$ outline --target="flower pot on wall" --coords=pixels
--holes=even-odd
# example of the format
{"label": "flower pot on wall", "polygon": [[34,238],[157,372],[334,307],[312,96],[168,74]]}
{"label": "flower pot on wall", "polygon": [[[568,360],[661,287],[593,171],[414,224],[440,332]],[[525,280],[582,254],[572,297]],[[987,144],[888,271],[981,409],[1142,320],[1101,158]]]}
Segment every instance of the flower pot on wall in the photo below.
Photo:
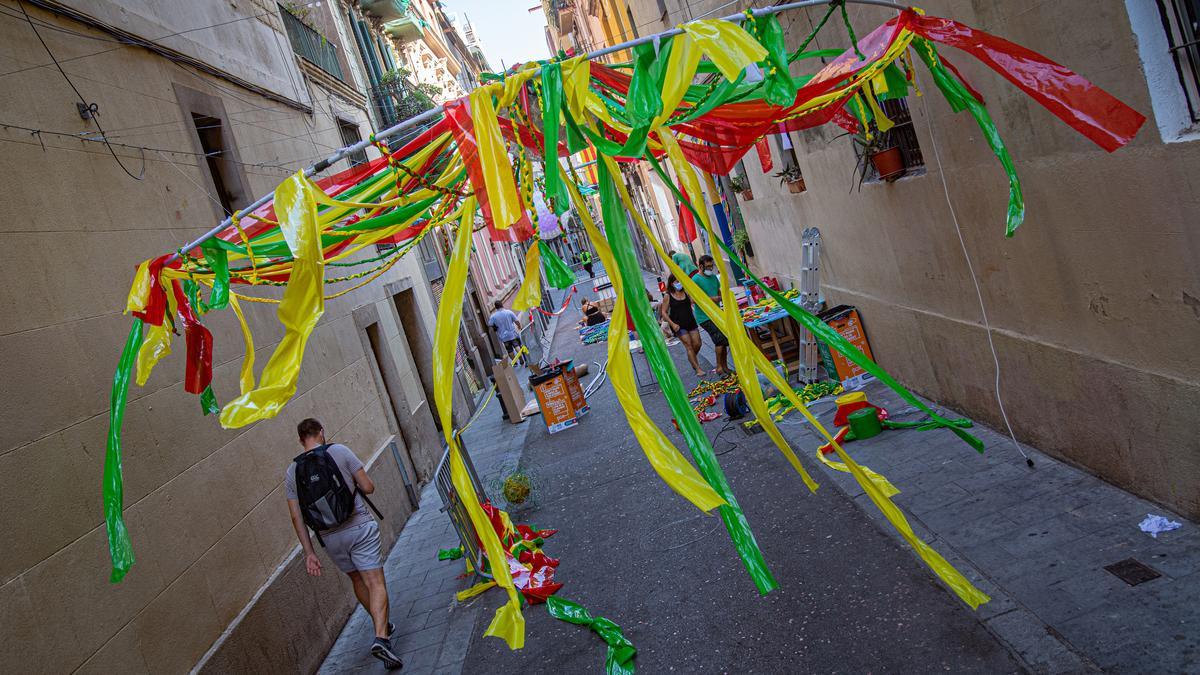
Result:
{"label": "flower pot on wall", "polygon": [[739,193],[739,197],[744,201],[752,201],[754,198],[752,190],[748,189]]}
{"label": "flower pot on wall", "polygon": [[802,177],[794,181],[788,181],[787,185],[790,193],[801,193],[806,191],[805,179]]}
{"label": "flower pot on wall", "polygon": [[898,178],[904,174],[905,170],[903,157],[898,147],[893,147],[870,155],[870,159],[880,179],[890,181]]}

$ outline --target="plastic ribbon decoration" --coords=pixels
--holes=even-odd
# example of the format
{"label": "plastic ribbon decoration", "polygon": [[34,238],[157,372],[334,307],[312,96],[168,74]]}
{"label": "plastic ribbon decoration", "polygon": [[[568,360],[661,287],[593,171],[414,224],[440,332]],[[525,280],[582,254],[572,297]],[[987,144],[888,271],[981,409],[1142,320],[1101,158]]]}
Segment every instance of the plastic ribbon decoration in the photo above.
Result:
{"label": "plastic ribbon decoration", "polygon": [[[769,570],[747,521],[718,462],[708,439],[695,417],[658,325],[653,319],[645,293],[635,284],[625,283],[624,295],[647,358],[701,474],[726,504],[718,509],[737,551],[759,592],[764,595],[777,587],[777,583]],[[616,272],[624,280],[642,278],[625,218],[625,211],[618,200],[612,176],[606,163],[599,163],[598,169],[601,209],[607,238],[615,260],[615,267],[608,270],[611,279]]]}
{"label": "plastic ribbon decoration", "polygon": [[136,561],[123,516],[123,479],[121,433],[130,376],[142,337],[143,321],[134,319],[114,375],[110,398],[109,423],[103,477],[103,501],[112,569],[109,582],[116,583],[121,581]]}
{"label": "plastic ribbon decoration", "polygon": [[539,240],[529,247],[526,256],[523,280],[512,302],[512,311],[517,312],[524,312],[540,304],[542,293],[541,289],[540,252]]}
{"label": "plastic ribbon decoration", "polygon": [[503,639],[511,649],[521,649],[524,644],[525,623],[520,609],[521,603],[508,569],[504,549],[480,503],[462,457],[462,451],[453,430],[452,414],[454,369],[456,346],[464,306],[457,300],[465,295],[475,208],[475,199],[469,196],[465,201],[447,274],[443,297],[450,300],[441,302],[438,309],[434,343],[433,372],[435,402],[450,456],[452,482],[484,547],[496,583],[507,591],[510,601],[498,609],[485,634]]}
{"label": "plastic ribbon decoration", "polygon": [[620,627],[609,619],[602,617],[593,617],[587,609],[569,600],[556,596],[551,596],[546,601],[548,612],[554,618],[574,624],[588,627],[606,642],[607,646],[605,668],[607,675],[632,675],[635,671],[633,660],[636,654],[636,648],[624,635]]}
{"label": "plastic ribbon decoration", "polygon": [[[221,410],[221,424],[236,427],[275,415],[294,394],[304,346],[328,300],[361,288],[384,275],[432,229],[480,208],[493,241],[527,242],[537,233],[527,210],[535,195],[531,158],[542,161],[553,212],[565,213],[571,194],[557,168],[561,157],[577,153],[600,160],[584,170],[599,184],[611,259],[604,261],[630,313],[698,468],[691,477],[693,504],[716,504],[739,554],[761,592],[775,585],[708,443],[696,423],[642,294],[621,201],[643,228],[611,161],[649,160],[683,205],[680,221],[695,224],[745,272],[745,265],[713,233],[693,170],[723,175],[768,134],[832,124],[866,135],[889,126],[879,101],[902,97],[917,85],[912,63],[922,61],[954,111],[969,110],[1008,177],[1007,235],[1011,236],[1024,217],[1025,207],[1013,162],[979,94],[935,46],[948,45],[972,55],[1103,149],[1112,151],[1130,142],[1146,118],[1081,76],[1028,49],[954,21],[906,9],[843,50],[806,49],[837,9],[832,7],[797,49],[789,53],[776,17],[749,18],[741,27],[719,20],[691,21],[680,36],[633,47],[631,64],[603,65],[582,58],[525,64],[443,108],[444,117],[397,149],[376,143],[383,156],[312,183],[298,174],[283,182],[273,202],[232,220],[231,226],[201,246],[153,258],[138,265],[124,309],[139,321],[115,375],[103,498],[116,581],[128,570],[133,558],[121,518],[120,423],[130,376],[143,385],[156,365],[170,354],[173,331],[182,327],[187,347],[185,389],[200,396],[201,409],[209,414],[218,406],[211,382],[212,336],[200,322],[203,313],[233,306],[245,341],[237,396]],[[756,416],[794,467],[807,479],[748,380],[756,369],[769,378],[778,376],[760,353],[746,345],[729,295],[721,291],[727,312],[708,312],[731,338],[731,351]],[[791,316],[831,346],[978,450],[983,444],[961,428],[963,421],[938,417],[831,328],[770,288],[766,290]],[[242,310],[242,302],[276,303],[285,332],[256,385],[253,337]],[[890,503],[887,480],[852,462],[834,442],[840,461],[826,463],[850,471],[931,567],[943,564],[918,541]],[[575,276],[543,241],[531,245],[523,304],[535,303],[538,261],[550,286],[569,287]],[[665,467],[683,460],[650,423],[638,441]],[[511,602],[491,627],[512,644],[520,641],[520,616]],[[790,75],[789,65],[818,57],[829,60],[813,75]],[[244,292],[247,286],[286,286],[282,300]],[[979,598],[944,569],[938,573],[969,602]],[[377,242],[403,245],[367,258],[358,253]],[[326,279],[323,264],[362,269]],[[683,191],[669,179],[659,161],[667,157]],[[450,253],[466,261],[470,239],[461,244]],[[797,408],[795,393],[787,386],[779,388]],[[696,73],[714,75],[708,83],[696,84]],[[325,296],[324,286],[352,282]],[[615,334],[608,347],[628,344]],[[711,300],[695,298],[706,311]],[[695,483],[698,474],[712,494]]]}
{"label": "plastic ribbon decoration", "polygon": [[[974,609],[991,599],[975,587],[937,552],[916,536],[904,515],[890,500],[894,489],[884,478],[858,465],[808,409],[791,388],[766,360],[756,349],[756,361],[761,358],[759,369],[778,388],[837,453],[842,462],[872,501],[898,532],[938,577],[966,603]],[[710,232],[710,242],[742,267],[743,272],[752,278],[782,306],[793,303],[781,294],[771,289],[746,269],[732,252]],[[692,297],[710,317],[721,315],[724,311],[716,306],[696,287],[697,295]],[[955,423],[935,418],[934,422],[960,432]],[[847,344],[850,343],[821,321],[823,326]],[[730,326],[735,330],[745,335],[745,326]],[[859,352],[859,357],[879,369]],[[736,303],[727,304],[730,308],[736,308]],[[679,188],[667,183],[677,192]],[[817,335],[824,340],[824,335]]]}
{"label": "plastic ribbon decoration", "polygon": [[314,191],[320,191],[301,173],[296,173],[276,189],[275,207],[282,234],[293,257],[291,275],[276,315],[286,331],[263,371],[257,388],[245,393],[226,404],[219,417],[224,428],[238,428],[259,420],[273,417],[294,394],[305,347],[309,336],[324,312],[323,282],[324,264]]}
{"label": "plastic ribbon decoration", "polygon": [[539,240],[538,245],[542,252],[543,266],[550,286],[560,290],[572,287],[575,283],[575,274],[570,268],[553,250],[546,242]]}
{"label": "plastic ribbon decoration", "polygon": [[646,412],[636,388],[626,320],[626,302],[623,291],[624,285],[619,275],[612,272],[617,266],[607,242],[596,228],[575,184],[563,174],[562,179],[598,256],[610,274],[616,295],[608,330],[608,374],[621,408],[643,451],[655,471],[670,488],[702,511],[707,512],[726,503],[701,476],[654,423]]}

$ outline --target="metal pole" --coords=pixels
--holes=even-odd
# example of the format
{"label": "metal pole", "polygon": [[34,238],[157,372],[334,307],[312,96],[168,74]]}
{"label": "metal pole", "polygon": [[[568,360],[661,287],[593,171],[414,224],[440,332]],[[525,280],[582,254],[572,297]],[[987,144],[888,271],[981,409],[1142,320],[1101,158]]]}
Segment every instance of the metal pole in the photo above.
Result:
{"label": "metal pole", "polygon": [[[684,30],[677,28],[641,37],[586,54],[585,58],[589,60],[638,45],[681,34]],[[338,150],[328,157],[303,170],[303,176],[311,177],[351,154],[371,145],[371,139],[366,139]],[[375,138],[381,140],[392,136],[406,129],[433,119],[442,112],[436,107],[401,122],[375,134]],[[752,10],[751,16],[760,17],[794,9],[830,4],[839,0],[806,0]],[[180,250],[188,252],[228,228],[232,223],[232,217],[227,217],[215,227],[186,245]],[[884,0],[843,0],[850,3],[877,6],[901,11],[906,10],[907,6]],[[264,195],[236,213],[239,219],[248,215],[275,197],[273,191]],[[747,18],[745,13],[737,13],[722,18],[726,21],[740,23]],[[178,253],[174,253],[166,259],[168,263],[178,259]]]}

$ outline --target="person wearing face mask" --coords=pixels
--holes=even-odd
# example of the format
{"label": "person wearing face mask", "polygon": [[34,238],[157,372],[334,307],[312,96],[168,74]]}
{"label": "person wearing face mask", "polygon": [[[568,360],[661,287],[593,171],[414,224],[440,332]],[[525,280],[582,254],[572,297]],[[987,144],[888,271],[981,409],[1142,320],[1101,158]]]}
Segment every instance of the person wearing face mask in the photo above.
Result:
{"label": "person wearing face mask", "polygon": [[[727,361],[728,357],[728,339],[724,334],[697,304],[694,311],[696,320],[699,326],[707,332],[714,345],[717,365],[715,371],[718,376],[725,376],[730,372]],[[719,277],[716,272],[714,258],[709,255],[703,255],[699,261],[699,267],[700,273],[692,277],[694,282],[719,306],[721,289]]]}
{"label": "person wearing face mask", "polygon": [[697,376],[702,377],[706,374],[700,367],[698,361],[698,353],[701,343],[699,329],[692,302],[683,290],[683,286],[673,274],[668,279],[668,289],[663,301],[660,305],[660,314],[678,339],[685,345],[687,357]]}

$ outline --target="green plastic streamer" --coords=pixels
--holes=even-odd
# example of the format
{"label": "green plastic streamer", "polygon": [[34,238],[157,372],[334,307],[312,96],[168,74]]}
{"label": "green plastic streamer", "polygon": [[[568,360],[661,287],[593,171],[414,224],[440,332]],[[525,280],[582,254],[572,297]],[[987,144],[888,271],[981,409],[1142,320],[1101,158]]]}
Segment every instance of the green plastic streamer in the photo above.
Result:
{"label": "green plastic streamer", "polygon": [[[543,64],[541,71],[541,81],[543,96],[542,120],[544,141],[543,163],[545,167],[558,167],[558,144],[563,91],[562,86],[561,64],[557,62]],[[544,173],[544,188],[546,197],[551,200],[552,207],[556,215],[561,215],[568,210],[568,201],[557,168],[548,168]]]}
{"label": "green plastic streamer", "polygon": [[464,552],[462,547],[454,547],[456,548],[442,549],[438,551],[437,558],[440,561],[450,561],[459,559],[463,557]]}
{"label": "green plastic streamer", "polygon": [[208,266],[214,275],[213,285],[207,305],[209,310],[222,310],[228,306],[229,296],[230,271],[228,261],[227,251],[216,245],[212,238],[203,243],[201,247]]}
{"label": "green plastic streamer", "polygon": [[123,490],[121,434],[130,377],[142,339],[143,323],[140,319],[135,319],[132,325],[114,375],[110,398],[109,426],[103,475],[103,500],[112,568],[110,582],[119,583],[136,561],[123,517]]}
{"label": "green plastic streamer", "polygon": [[942,64],[933,45],[923,38],[915,38],[912,44],[916,52],[932,73],[935,83],[955,112],[967,109],[974,118],[989,146],[1001,163],[1009,181],[1009,198],[1005,237],[1012,237],[1025,218],[1025,209],[1021,186],[1011,157],[986,107],[972,95],[958,79],[952,76]]}
{"label": "green plastic streamer", "polygon": [[206,416],[220,413],[220,407],[210,384],[202,393],[200,399],[201,407],[203,415]]}
{"label": "green plastic streamer", "polygon": [[575,282],[575,275],[562,259],[554,252],[552,248],[539,238],[538,242],[543,268],[546,274],[547,281],[552,288],[561,289],[570,288]]}
{"label": "green plastic streamer", "polygon": [[[980,453],[984,450],[983,442],[968,432],[964,431],[962,420],[948,420],[938,415],[834,329],[826,323],[797,305],[782,294],[769,287],[750,270],[724,242],[717,242],[729,259],[741,268],[744,274],[755,282],[795,320],[815,336],[878,379],[912,405],[925,413],[940,426],[950,429],[958,437]],[[677,199],[691,210],[690,205],[656,159],[646,155],[662,181],[673,191]]]}
{"label": "green plastic streamer", "polygon": [[629,280],[624,285],[627,306],[641,340],[649,365],[654,372],[674,417],[687,442],[698,469],[705,479],[727,503],[718,509],[736,549],[759,592],[765,595],[778,586],[768,568],[746,518],[736,499],[709,441],[696,418],[674,364],[667,350],[662,332],[652,316],[647,296],[640,282],[642,273],[635,257],[626,214],[617,196],[612,175],[603,161],[597,164],[602,216],[606,234],[622,279]]}
{"label": "green plastic streamer", "polygon": [[636,672],[633,660],[637,650],[624,635],[619,625],[604,617],[593,617],[587,609],[572,601],[553,595],[548,597],[546,603],[549,614],[556,619],[589,628],[608,644],[605,662],[606,675],[632,675]]}

